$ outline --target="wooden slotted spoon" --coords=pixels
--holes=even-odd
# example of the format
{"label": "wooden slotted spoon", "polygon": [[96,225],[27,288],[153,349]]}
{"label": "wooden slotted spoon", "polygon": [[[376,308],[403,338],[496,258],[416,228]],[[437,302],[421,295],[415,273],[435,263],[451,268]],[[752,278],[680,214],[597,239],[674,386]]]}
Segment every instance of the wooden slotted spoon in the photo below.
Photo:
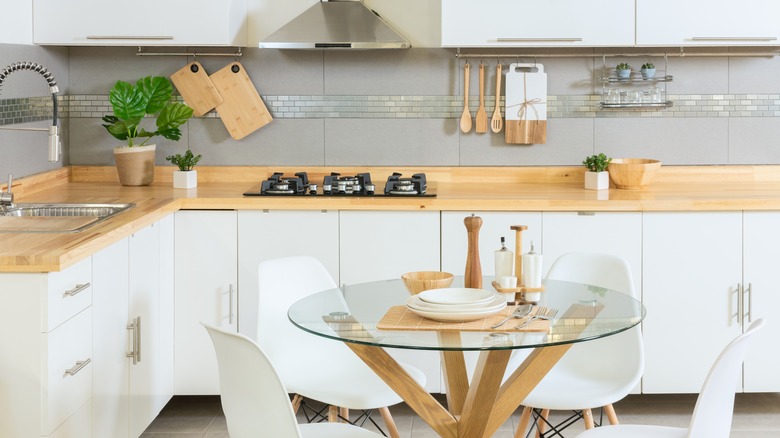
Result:
{"label": "wooden slotted spoon", "polygon": [[500,95],[501,91],[502,71],[502,67],[499,62],[496,69],[496,87],[495,108],[491,120],[491,128],[494,133],[497,133],[501,131],[503,126],[503,120],[501,116],[500,107]]}
{"label": "wooden slotted spoon", "polygon": [[487,116],[484,103],[484,72],[485,68],[484,64],[480,63],[479,68],[479,106],[475,117],[476,123],[476,133],[483,133],[487,132]]}
{"label": "wooden slotted spoon", "polygon": [[469,109],[469,89],[470,67],[469,63],[466,63],[464,69],[464,109],[460,121],[460,127],[461,131],[465,133],[470,131],[472,126],[472,122],[471,115]]}

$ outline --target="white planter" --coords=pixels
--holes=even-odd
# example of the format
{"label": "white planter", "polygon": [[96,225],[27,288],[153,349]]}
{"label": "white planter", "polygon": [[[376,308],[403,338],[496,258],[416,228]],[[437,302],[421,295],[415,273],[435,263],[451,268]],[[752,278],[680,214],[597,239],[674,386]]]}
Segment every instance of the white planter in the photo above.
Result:
{"label": "white planter", "polygon": [[193,188],[197,187],[197,170],[185,171],[180,171],[178,170],[173,172],[173,187],[186,189]]}
{"label": "white planter", "polygon": [[586,171],[585,174],[585,189],[594,190],[603,190],[609,188],[609,171],[596,172]]}

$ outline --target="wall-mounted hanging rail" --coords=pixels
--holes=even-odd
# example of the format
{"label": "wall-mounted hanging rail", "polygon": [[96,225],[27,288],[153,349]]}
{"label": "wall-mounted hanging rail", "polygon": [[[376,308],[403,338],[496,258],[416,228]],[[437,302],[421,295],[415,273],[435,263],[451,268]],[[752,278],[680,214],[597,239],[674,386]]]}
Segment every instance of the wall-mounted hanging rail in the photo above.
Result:
{"label": "wall-mounted hanging rail", "polygon": [[686,52],[681,47],[679,51],[661,52],[609,53],[527,53],[461,53],[460,48],[458,48],[455,54],[455,58],[593,58],[616,57],[725,57],[774,57],[780,55],[780,50],[776,51],[716,52]]}
{"label": "wall-mounted hanging rail", "polygon": [[139,56],[191,56],[195,58],[200,57],[229,57],[238,58],[243,56],[242,50],[239,46],[236,51],[231,53],[211,52],[213,53],[205,52],[144,52],[139,45],[136,55]]}

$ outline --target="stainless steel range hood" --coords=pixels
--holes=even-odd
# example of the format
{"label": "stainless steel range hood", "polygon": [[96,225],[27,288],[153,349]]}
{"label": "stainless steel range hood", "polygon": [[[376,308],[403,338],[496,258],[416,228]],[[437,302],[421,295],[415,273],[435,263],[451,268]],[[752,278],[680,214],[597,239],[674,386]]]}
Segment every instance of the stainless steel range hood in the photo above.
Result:
{"label": "stainless steel range hood", "polygon": [[294,49],[401,49],[410,48],[410,42],[394,30],[377,14],[365,6],[362,1],[346,0],[329,1],[320,1],[259,43],[259,48]]}

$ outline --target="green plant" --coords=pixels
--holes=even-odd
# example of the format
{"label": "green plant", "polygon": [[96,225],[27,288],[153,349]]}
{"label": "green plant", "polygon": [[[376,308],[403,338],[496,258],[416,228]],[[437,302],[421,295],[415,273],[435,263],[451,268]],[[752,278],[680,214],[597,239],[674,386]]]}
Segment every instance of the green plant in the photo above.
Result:
{"label": "green plant", "polygon": [[188,149],[184,155],[179,154],[171,155],[164,158],[169,161],[178,167],[180,171],[191,171],[203,156],[200,154],[195,157],[191,150]]}
{"label": "green plant", "polygon": [[600,154],[587,157],[582,163],[582,164],[586,166],[589,171],[594,172],[602,172],[606,170],[610,162],[611,162],[611,158],[607,157],[604,153],[600,153]]}
{"label": "green plant", "polygon": [[653,63],[651,62],[647,62],[641,66],[641,69],[655,69],[655,67]]}
{"label": "green plant", "polygon": [[[138,80],[135,85],[119,80],[110,91],[109,100],[113,109],[113,115],[106,115],[101,119],[106,123],[102,125],[111,135],[119,140],[127,141],[127,147],[144,146],[152,137],[160,135],[167,139],[177,141],[181,138],[180,126],[192,116],[193,110],[185,104],[172,101],[173,86],[168,78],[160,76],[148,76]],[[156,130],[152,132],[145,130],[139,126],[146,115],[157,115],[156,122]],[[143,142],[136,144],[133,140],[137,138],[144,138]]]}
{"label": "green plant", "polygon": [[631,66],[629,64],[625,63],[621,63],[616,66],[616,70],[630,70],[631,68]]}

